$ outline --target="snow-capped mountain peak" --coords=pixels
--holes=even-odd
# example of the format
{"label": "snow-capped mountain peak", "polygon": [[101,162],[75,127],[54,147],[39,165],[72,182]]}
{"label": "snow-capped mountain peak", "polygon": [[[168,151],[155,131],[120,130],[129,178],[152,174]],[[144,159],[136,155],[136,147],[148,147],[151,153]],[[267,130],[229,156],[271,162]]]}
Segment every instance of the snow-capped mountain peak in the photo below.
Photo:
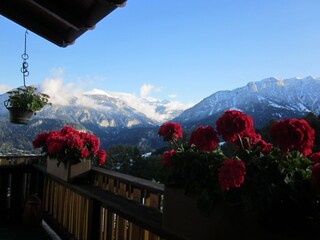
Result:
{"label": "snow-capped mountain peak", "polygon": [[107,92],[103,91],[104,90],[96,89],[95,88],[91,90],[83,93],[85,95],[103,95],[110,96]]}
{"label": "snow-capped mountain peak", "polygon": [[258,121],[258,125],[263,125],[267,121],[271,119],[277,119],[285,117],[298,116],[303,116],[310,112],[320,115],[320,78],[308,77],[302,79],[297,77],[283,80],[274,77],[270,77],[256,82],[249,82],[246,86],[230,91],[219,91],[206,98],[199,103],[184,112],[178,117],[175,120],[182,123],[186,123],[202,119],[210,118],[215,118],[227,109],[238,109],[250,115],[253,115]]}

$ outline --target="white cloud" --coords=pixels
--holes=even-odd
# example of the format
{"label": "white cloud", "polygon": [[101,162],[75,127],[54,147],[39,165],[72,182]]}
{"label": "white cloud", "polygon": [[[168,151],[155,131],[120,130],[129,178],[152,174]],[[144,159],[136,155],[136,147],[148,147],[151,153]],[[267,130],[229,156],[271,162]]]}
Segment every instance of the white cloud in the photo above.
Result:
{"label": "white cloud", "polygon": [[[140,112],[144,113],[148,117],[161,122],[168,120],[172,115],[175,111],[182,111],[191,107],[195,105],[192,103],[187,103],[187,104],[176,101],[172,101],[165,103],[161,103],[160,99],[150,98],[142,98],[136,96],[132,94],[121,93],[121,97],[120,98],[124,100],[131,107],[135,109]],[[165,107],[165,112],[157,112],[157,108],[161,105]],[[110,93],[111,96],[114,93]],[[120,96],[120,93],[117,94]]]}
{"label": "white cloud", "polygon": [[12,89],[13,89],[13,88],[7,85],[0,85],[0,94],[6,93],[8,91]]}
{"label": "white cloud", "polygon": [[46,79],[41,85],[40,87],[44,93],[48,94],[50,97],[50,101],[52,104],[61,105],[69,105],[72,98],[73,92],[72,94],[73,88],[73,84],[71,84],[63,85],[63,81],[62,78],[49,78],[51,79]]}
{"label": "white cloud", "polygon": [[177,110],[185,110],[194,106],[194,103],[184,103],[176,101],[172,101],[170,102],[166,105],[168,110],[172,111]]}
{"label": "white cloud", "polygon": [[93,100],[85,96],[83,96],[83,90],[74,85],[75,84],[69,83],[64,85],[63,80],[62,78],[49,78],[51,79],[46,79],[41,85],[40,87],[42,91],[50,96],[50,100],[49,101],[54,105],[60,105],[64,106],[73,105],[77,105],[86,107],[97,108],[102,108],[102,106],[97,105]]}
{"label": "white cloud", "polygon": [[160,92],[161,90],[161,88],[153,86],[154,85],[148,84],[143,84],[140,89],[140,97],[145,98],[146,98],[153,92]]}
{"label": "white cloud", "polygon": [[173,94],[168,95],[169,98],[177,98],[177,95]]}

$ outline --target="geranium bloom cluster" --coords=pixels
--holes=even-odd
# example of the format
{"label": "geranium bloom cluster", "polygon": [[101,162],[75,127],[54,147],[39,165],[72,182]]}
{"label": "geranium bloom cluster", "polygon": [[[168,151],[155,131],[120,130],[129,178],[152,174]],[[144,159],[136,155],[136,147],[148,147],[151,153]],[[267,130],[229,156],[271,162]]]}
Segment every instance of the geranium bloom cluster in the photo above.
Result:
{"label": "geranium bloom cluster", "polygon": [[[219,138],[219,133],[225,142],[231,142],[238,146],[245,144],[246,147],[250,148],[256,145],[260,146],[262,150],[266,152],[271,150],[272,145],[265,142],[260,135],[256,133],[253,127],[253,122],[252,118],[239,111],[232,110],[234,111],[227,110],[216,122],[216,130],[211,126],[200,126],[192,132],[187,144],[177,149],[168,151],[163,154],[163,163],[167,166],[174,167],[170,163],[170,159],[175,154],[182,154],[182,152],[186,153],[185,149],[188,149],[187,152],[197,152],[204,157],[208,153],[214,151],[220,155],[216,162],[212,159],[211,165],[219,166],[218,171],[218,178],[221,189],[225,191],[231,188],[239,188],[244,181],[244,177],[246,173],[245,165],[238,159],[225,157],[218,147],[220,141]],[[171,144],[174,143],[183,136],[182,132],[182,128],[179,124],[171,122],[167,122],[160,127],[158,134]],[[209,168],[211,166],[205,166]]]}
{"label": "geranium bloom cluster", "polygon": [[[312,153],[315,135],[314,131],[304,119],[286,119],[278,121],[272,124],[270,132],[272,143],[266,142],[256,131],[251,117],[237,110],[227,110],[217,120],[214,128],[210,126],[200,126],[193,131],[188,141],[184,142],[181,125],[172,122],[163,124],[160,128],[158,134],[171,145],[171,149],[163,153],[163,164],[168,168],[168,177],[166,185],[181,188],[188,192],[204,195],[207,200],[221,199],[221,195],[227,195],[231,192],[241,188],[241,196],[248,201],[252,200],[256,205],[260,200],[267,202],[268,199],[278,198],[270,202],[281,202],[292,201],[292,207],[296,203],[297,191],[301,190],[302,183],[313,192],[310,196],[315,197],[320,190],[320,153]],[[232,153],[226,153],[221,150],[222,145],[232,146]],[[260,196],[255,195],[253,189],[259,192]],[[290,192],[294,192],[292,197]]]}
{"label": "geranium bloom cluster", "polygon": [[97,160],[98,165],[102,165],[105,163],[107,154],[103,149],[100,149],[100,141],[95,135],[84,132],[78,131],[74,129],[70,126],[64,126],[60,131],[56,131],[44,132],[40,134],[34,139],[32,143],[35,148],[42,148],[42,152],[52,158],[56,158],[60,162],[69,162],[72,164],[78,163],[83,159]]}
{"label": "geranium bloom cluster", "polygon": [[182,138],[183,134],[182,131],[182,127],[178,124],[170,122],[165,122],[160,128],[158,132],[160,136],[163,136],[165,141],[173,141],[179,139],[177,138]]}
{"label": "geranium bloom cluster", "polygon": [[282,150],[284,152],[288,151],[297,150],[301,152],[305,156],[311,155],[314,142],[314,138],[315,132],[304,119],[286,119],[273,124],[273,125],[270,131],[272,137]]}

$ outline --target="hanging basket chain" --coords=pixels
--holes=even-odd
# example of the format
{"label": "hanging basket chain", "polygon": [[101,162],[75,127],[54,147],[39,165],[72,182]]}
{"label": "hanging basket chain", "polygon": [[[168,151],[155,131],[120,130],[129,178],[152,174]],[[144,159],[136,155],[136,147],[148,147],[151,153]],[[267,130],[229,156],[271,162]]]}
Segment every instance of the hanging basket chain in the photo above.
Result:
{"label": "hanging basket chain", "polygon": [[29,74],[28,68],[28,64],[27,60],[29,57],[27,53],[26,44],[27,46],[27,36],[28,32],[27,29],[25,33],[24,46],[24,52],[21,56],[23,60],[22,66],[21,70],[20,70],[23,75],[23,81],[24,87],[26,87],[26,83],[25,79]]}

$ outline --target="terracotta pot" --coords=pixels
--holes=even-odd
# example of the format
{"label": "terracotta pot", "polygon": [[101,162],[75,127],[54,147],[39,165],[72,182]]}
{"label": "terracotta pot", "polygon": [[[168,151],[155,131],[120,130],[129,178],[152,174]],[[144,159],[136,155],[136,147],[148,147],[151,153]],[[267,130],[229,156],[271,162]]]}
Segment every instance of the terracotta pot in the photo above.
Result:
{"label": "terracotta pot", "polygon": [[20,124],[28,124],[29,121],[33,114],[33,112],[32,111],[28,111],[15,108],[8,108],[9,112],[9,119],[11,123]]}
{"label": "terracotta pot", "polygon": [[69,181],[76,177],[85,173],[91,170],[91,161],[89,160],[83,161],[81,162],[76,164],[64,163],[61,162],[59,166],[57,166],[58,162],[56,159],[52,159],[48,158],[47,161],[47,172],[65,181]]}
{"label": "terracotta pot", "polygon": [[254,214],[248,214],[244,215],[239,211],[224,204],[218,205],[209,217],[203,215],[198,209],[196,205],[196,199],[184,195],[184,192],[180,189],[165,187],[163,211],[163,228],[167,231],[175,235],[188,240],[236,240],[266,240],[275,239],[279,240],[278,236],[275,236],[259,226],[257,222]]}

